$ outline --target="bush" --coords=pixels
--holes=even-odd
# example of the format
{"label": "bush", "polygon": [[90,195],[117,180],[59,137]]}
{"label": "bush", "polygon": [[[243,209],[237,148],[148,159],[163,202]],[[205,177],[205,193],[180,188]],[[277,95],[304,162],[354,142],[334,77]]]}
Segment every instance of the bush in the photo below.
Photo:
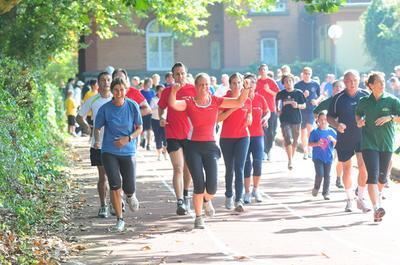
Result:
{"label": "bush", "polygon": [[0,111],[0,207],[14,217],[12,221],[5,224],[8,228],[16,230],[21,233],[29,233],[34,232],[33,228],[43,220],[47,209],[46,205],[49,199],[48,194],[57,185],[64,186],[65,180],[59,169],[63,164],[63,142],[60,134],[59,119],[65,120],[62,111],[56,111],[56,107],[59,107],[60,96],[59,91],[50,85],[44,83],[40,72],[36,72],[8,58],[0,58]]}

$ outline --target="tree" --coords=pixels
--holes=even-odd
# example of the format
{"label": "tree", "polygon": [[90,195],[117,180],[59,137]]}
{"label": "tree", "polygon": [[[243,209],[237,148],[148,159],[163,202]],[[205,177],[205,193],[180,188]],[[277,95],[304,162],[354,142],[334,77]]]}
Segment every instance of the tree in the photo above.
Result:
{"label": "tree", "polygon": [[400,64],[400,21],[399,17],[400,13],[400,3],[397,1],[373,0],[363,17],[364,23],[364,32],[366,45],[367,49],[371,56],[377,62],[377,67],[387,73],[392,72],[395,65]]}
{"label": "tree", "polygon": [[[224,3],[228,14],[236,17],[239,26],[247,25],[250,21],[247,16],[248,10],[266,10],[275,4],[277,0],[195,0],[191,1],[181,0],[105,0],[101,1],[93,0],[35,0],[15,1],[10,0],[1,2],[0,13],[7,12],[0,16],[0,55],[9,56],[34,66],[45,66],[56,55],[65,50],[76,50],[79,36],[87,35],[94,31],[102,38],[109,38],[113,36],[113,29],[122,25],[128,25],[133,31],[140,31],[135,23],[134,18],[144,18],[153,14],[161,25],[172,30],[181,40],[187,41],[193,38],[204,36],[208,33],[206,27],[209,14],[208,7],[218,3]],[[297,2],[304,2],[307,10],[315,12],[332,12],[337,11],[339,7],[345,0],[293,0]]]}

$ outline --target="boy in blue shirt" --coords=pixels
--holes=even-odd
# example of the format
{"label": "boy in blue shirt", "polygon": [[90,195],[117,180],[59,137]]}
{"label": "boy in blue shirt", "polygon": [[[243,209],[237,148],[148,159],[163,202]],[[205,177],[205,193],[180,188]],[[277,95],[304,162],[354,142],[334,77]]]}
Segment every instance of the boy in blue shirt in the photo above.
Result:
{"label": "boy in blue shirt", "polygon": [[309,141],[309,146],[313,148],[312,153],[312,157],[316,173],[315,178],[314,187],[311,194],[315,197],[318,194],[322,180],[324,178],[323,185],[323,189],[322,194],[325,200],[330,200],[329,196],[330,174],[333,157],[333,153],[336,142],[336,133],[333,129],[328,126],[326,112],[322,111],[324,112],[319,113],[317,120],[318,128],[314,129],[310,134]]}

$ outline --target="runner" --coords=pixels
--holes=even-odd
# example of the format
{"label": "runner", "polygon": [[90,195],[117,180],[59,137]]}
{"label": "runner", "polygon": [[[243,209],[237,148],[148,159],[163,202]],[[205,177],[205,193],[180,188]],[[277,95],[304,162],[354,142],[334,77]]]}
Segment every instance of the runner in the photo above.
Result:
{"label": "runner", "polygon": [[[151,109],[146,99],[135,86],[130,86],[126,94],[127,98],[128,98],[136,102],[139,106],[142,117],[151,113]],[[114,70],[114,71],[112,75],[112,79],[118,78],[116,77],[124,78],[127,85],[129,85],[129,77],[126,70],[121,68]]]}
{"label": "runner", "polygon": [[282,82],[285,87],[285,89],[279,92],[276,96],[276,104],[278,110],[281,126],[282,133],[284,140],[284,144],[288,159],[288,169],[291,170],[293,169],[293,162],[292,160],[296,151],[298,138],[299,136],[301,121],[301,114],[300,109],[304,109],[306,105],[306,100],[301,90],[294,90],[294,76],[290,74],[291,75],[282,75]]}
{"label": "runner", "polygon": [[[77,118],[78,123],[82,126],[84,130],[90,131],[90,128],[86,118],[89,112],[93,113],[92,114],[93,123],[95,121],[97,113],[101,106],[108,102],[112,99],[112,95],[110,91],[111,75],[106,72],[101,72],[98,76],[99,93],[85,101],[78,113]],[[98,177],[97,188],[99,196],[100,202],[100,208],[98,214],[99,217],[107,218],[109,215],[109,209],[107,206],[107,201],[106,199],[108,191],[108,185],[106,175],[101,158],[102,139],[103,139],[104,130],[100,130],[100,137],[98,147],[95,146],[95,142],[93,136],[94,130],[92,131],[90,154],[91,166],[96,166],[98,171]]]}
{"label": "runner", "polygon": [[165,160],[167,160],[167,152],[166,148],[167,144],[165,136],[165,128],[160,126],[160,119],[158,111],[158,102],[161,96],[162,91],[165,89],[163,85],[157,85],[156,88],[156,96],[152,98],[151,103],[150,101],[150,106],[152,110],[152,129],[154,133],[155,142],[156,144],[157,156],[157,160],[161,161],[161,154],[163,154]]}
{"label": "runner", "polygon": [[[247,99],[242,106],[236,108],[232,108],[221,110],[218,116],[218,122],[223,121],[220,139],[220,147],[223,155],[225,167],[225,208],[230,209],[235,208],[235,211],[240,212],[244,211],[243,204],[243,200],[242,196],[243,192],[244,167],[249,145],[249,134],[248,127],[251,123],[251,100]],[[230,90],[226,93],[225,97],[230,98],[237,98],[243,90],[243,78],[241,74],[235,73],[229,77],[229,82]],[[235,194],[233,194],[232,186],[233,184],[233,179],[235,179]]]}
{"label": "runner", "polygon": [[[151,119],[152,115],[150,112],[149,114],[142,116],[143,122],[143,131],[141,135],[141,141],[140,145],[148,151],[150,150],[151,132],[152,132],[151,123]],[[155,96],[155,92],[152,88],[153,81],[149,78],[144,78],[143,88],[140,92],[145,98],[149,106],[151,101],[154,96]]]}
{"label": "runner", "polygon": [[394,122],[400,122],[400,100],[385,92],[385,83],[384,74],[380,72],[373,72],[367,77],[366,86],[372,91],[371,95],[361,98],[356,110],[356,116],[357,126],[362,128],[361,148],[362,152],[362,156],[364,160],[368,174],[368,180],[367,180],[369,196],[374,210],[374,222],[380,222],[385,214],[385,210],[381,206],[381,199],[379,195],[387,181],[387,174],[389,165],[394,148],[395,131]]}
{"label": "runner", "polygon": [[[158,103],[159,108],[160,126],[165,128],[167,143],[167,148],[173,168],[173,184],[177,202],[177,208],[176,213],[179,215],[186,215],[190,208],[189,189],[191,182],[191,177],[185,162],[183,151],[190,131],[190,125],[186,113],[177,111],[172,108],[168,108],[167,117],[166,119],[163,118],[168,106],[168,99],[171,92],[171,87],[167,87],[161,94],[161,97]],[[195,89],[193,85],[187,84],[186,79],[186,68],[180,61],[172,67],[173,76],[176,84],[180,85],[181,87],[177,94],[177,99],[181,100],[196,94]]]}
{"label": "runner", "polygon": [[309,155],[309,150],[308,141],[310,133],[313,128],[314,122],[314,117],[313,112],[314,108],[318,105],[322,97],[320,93],[320,87],[318,83],[312,80],[312,69],[309,67],[304,67],[302,74],[303,80],[295,84],[295,89],[298,89],[302,91],[306,99],[306,108],[301,110],[301,116],[302,120],[301,127],[301,139],[303,150],[303,159],[308,159]]}
{"label": "runner", "polygon": [[265,64],[261,64],[258,70],[260,78],[257,81],[257,85],[256,92],[262,96],[263,96],[268,105],[268,109],[270,110],[270,117],[268,120],[268,126],[264,126],[264,150],[266,160],[271,160],[271,149],[275,140],[276,133],[277,127],[277,117],[275,101],[276,101],[276,94],[280,91],[278,86],[276,82],[272,78],[268,77],[268,66]]}
{"label": "runner", "polygon": [[357,127],[357,124],[355,118],[355,111],[361,97],[369,95],[367,91],[358,88],[360,78],[359,73],[355,70],[347,70],[344,75],[344,83],[346,87],[343,91],[336,95],[334,97],[329,107],[328,114],[328,121],[331,126],[337,130],[337,141],[336,148],[338,156],[338,160],[343,163],[343,182],[347,198],[346,203],[345,212],[353,212],[353,206],[354,192],[352,189],[352,181],[351,177],[352,171],[352,157],[356,154],[358,169],[358,180],[357,207],[365,213],[371,210],[366,205],[363,197],[366,186],[367,176],[366,168],[362,156],[360,147],[361,135],[361,129]]}
{"label": "runner", "polygon": [[[249,80],[250,87],[249,98],[251,99],[252,109],[252,120],[251,124],[248,128],[250,133],[250,142],[245,165],[244,174],[245,191],[244,200],[245,203],[250,203],[252,195],[254,197],[256,202],[262,202],[261,192],[259,190],[259,184],[262,171],[262,162],[264,150],[264,131],[263,127],[265,127],[269,124],[268,117],[268,105],[263,96],[255,92],[256,88],[256,75],[250,74],[245,76],[245,80]],[[250,194],[251,176],[251,172],[253,168],[253,189]]]}
{"label": "runner", "polygon": [[142,130],[142,121],[138,104],[133,101],[125,98],[126,94],[127,86],[125,78],[115,78],[111,84],[111,89],[113,96],[112,100],[104,104],[98,111],[95,121],[95,131],[94,135],[95,141],[94,148],[100,148],[100,129],[104,127],[104,133],[103,144],[101,151],[101,155],[105,170],[108,177],[109,186],[111,190],[112,202],[117,219],[116,227],[114,227],[115,231],[120,232],[124,230],[125,224],[122,213],[121,188],[126,195],[126,200],[129,207],[133,212],[139,210],[139,202],[136,197],[136,171],[136,161],[135,157],[136,149],[136,139],[140,134]]}
{"label": "runner", "polygon": [[177,100],[177,94],[183,87],[178,83],[174,85],[170,92],[169,99],[169,105],[176,111],[186,112],[192,125],[192,130],[189,140],[185,149],[185,157],[192,176],[194,189],[193,200],[196,217],[194,223],[194,227],[200,229],[204,228],[204,221],[202,215],[202,209],[204,205],[205,215],[210,217],[216,214],[211,202],[217,190],[217,160],[220,156],[220,152],[215,142],[215,130],[219,108],[233,108],[241,106],[248,97],[249,85],[245,83],[244,90],[238,98],[222,98],[210,95],[209,89],[210,79],[208,75],[204,73],[200,73],[195,77],[196,95],[182,100]]}
{"label": "runner", "polygon": [[[332,93],[333,95],[319,103],[319,105],[313,110],[314,118],[316,118],[320,112],[324,111],[328,111],[330,103],[332,102],[333,98],[333,96],[339,93],[344,90],[344,84],[341,80],[337,80],[333,82],[332,87]],[[336,184],[337,188],[344,188],[344,187],[341,182],[342,177],[343,173],[343,167],[342,162],[338,161],[337,157],[337,153],[335,151],[334,155],[334,159],[336,164],[336,176],[337,176],[336,180]]]}
{"label": "runner", "polygon": [[328,125],[327,119],[325,111],[318,113],[317,120],[318,128],[311,131],[308,143],[311,148],[312,146],[312,157],[314,165],[315,171],[315,176],[314,187],[312,191],[312,194],[315,198],[318,194],[322,180],[323,178],[323,187],[322,194],[325,200],[330,200],[329,196],[330,176],[331,167],[333,159],[333,153],[334,147],[336,143],[336,132],[331,128]]}

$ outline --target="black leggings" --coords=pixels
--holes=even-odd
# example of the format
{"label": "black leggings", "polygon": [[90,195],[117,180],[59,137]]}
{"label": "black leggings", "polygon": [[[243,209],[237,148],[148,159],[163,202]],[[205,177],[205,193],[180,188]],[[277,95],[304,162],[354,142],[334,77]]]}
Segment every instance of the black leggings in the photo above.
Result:
{"label": "black leggings", "polygon": [[391,160],[392,154],[391,152],[382,152],[371,150],[363,150],[362,153],[363,159],[368,173],[368,177],[367,184],[378,184],[378,180],[380,184],[386,184],[387,180],[388,167]]}
{"label": "black leggings", "polygon": [[[109,153],[102,153],[102,162],[108,178],[109,185],[111,190],[117,190],[121,188],[121,184],[123,190],[125,194],[130,195],[135,192],[136,172],[136,161],[134,156],[119,156]],[[121,176],[122,178],[122,184],[121,181]]]}
{"label": "black leggings", "polygon": [[192,176],[194,194],[202,194],[205,190],[209,194],[214,195],[217,190],[217,161],[220,157],[220,151],[214,141],[209,142],[189,141],[185,147],[184,152],[186,162],[190,172]]}

